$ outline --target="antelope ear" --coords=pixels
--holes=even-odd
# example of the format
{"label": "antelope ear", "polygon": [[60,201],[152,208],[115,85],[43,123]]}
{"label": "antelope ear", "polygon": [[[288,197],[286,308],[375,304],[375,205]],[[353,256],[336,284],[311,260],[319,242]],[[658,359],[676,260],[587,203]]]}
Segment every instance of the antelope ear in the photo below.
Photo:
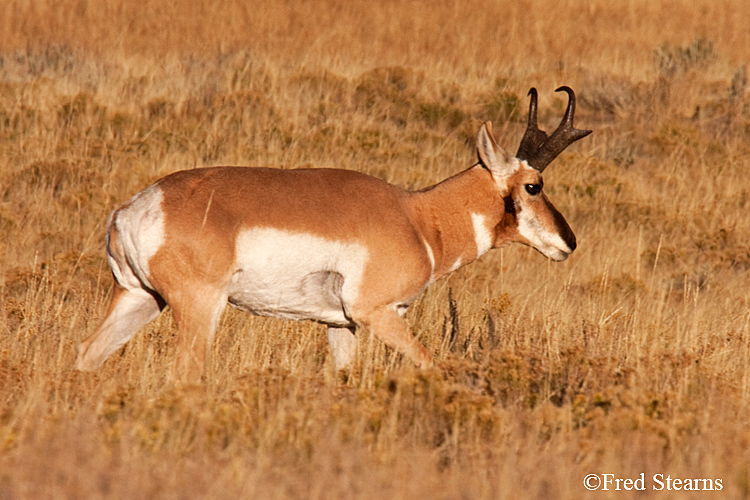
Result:
{"label": "antelope ear", "polygon": [[483,124],[478,134],[477,141],[477,152],[480,163],[494,175],[502,177],[508,176],[514,172],[514,167],[511,161],[511,157],[499,146],[494,138],[492,131],[492,123],[489,121]]}

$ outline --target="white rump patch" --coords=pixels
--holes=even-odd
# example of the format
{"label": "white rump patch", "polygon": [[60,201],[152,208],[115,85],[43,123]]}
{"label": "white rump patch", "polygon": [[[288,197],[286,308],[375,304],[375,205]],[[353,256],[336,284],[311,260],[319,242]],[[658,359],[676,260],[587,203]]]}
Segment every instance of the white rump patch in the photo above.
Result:
{"label": "white rump patch", "polygon": [[235,270],[229,292],[229,302],[236,307],[256,314],[293,319],[308,319],[320,321],[331,325],[346,326],[352,324],[346,312],[358,298],[363,273],[368,257],[367,247],[359,243],[338,241],[303,233],[296,233],[270,228],[253,228],[241,232],[237,238]]}
{"label": "white rump patch", "polygon": [[492,248],[492,234],[486,223],[486,218],[484,215],[476,213],[471,213],[471,217],[474,233],[475,242],[477,250],[477,258],[485,253]]}
{"label": "white rump patch", "polygon": [[130,289],[141,288],[141,282],[150,288],[149,277],[149,262],[162,245],[164,241],[164,215],[162,207],[163,195],[161,188],[153,184],[130,199],[125,208],[115,213],[110,221],[110,225],[116,229],[123,252],[127,258],[127,262],[118,262],[109,248],[110,242],[108,237],[108,260],[119,283],[126,288]]}

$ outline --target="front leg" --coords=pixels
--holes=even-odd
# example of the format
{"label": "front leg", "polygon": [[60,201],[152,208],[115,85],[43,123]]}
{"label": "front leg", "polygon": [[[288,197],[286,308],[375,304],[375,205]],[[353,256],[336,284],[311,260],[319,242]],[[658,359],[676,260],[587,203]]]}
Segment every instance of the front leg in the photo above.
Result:
{"label": "front leg", "polygon": [[356,355],[357,344],[355,334],[355,327],[337,327],[329,326],[327,331],[330,350],[333,356],[336,370],[350,370],[353,366]]}
{"label": "front leg", "polygon": [[398,311],[398,306],[388,305],[377,308],[354,319],[361,325],[369,329],[371,333],[391,347],[405,355],[421,368],[428,368],[434,365],[432,356],[418,339],[412,335]]}

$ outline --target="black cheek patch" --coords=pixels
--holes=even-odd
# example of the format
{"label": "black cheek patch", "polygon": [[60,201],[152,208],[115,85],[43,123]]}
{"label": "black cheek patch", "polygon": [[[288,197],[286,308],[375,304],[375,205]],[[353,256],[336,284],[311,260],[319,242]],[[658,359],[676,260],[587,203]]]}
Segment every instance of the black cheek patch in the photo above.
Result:
{"label": "black cheek patch", "polygon": [[511,214],[515,216],[516,212],[515,203],[512,196],[510,195],[504,198],[505,210],[506,213]]}

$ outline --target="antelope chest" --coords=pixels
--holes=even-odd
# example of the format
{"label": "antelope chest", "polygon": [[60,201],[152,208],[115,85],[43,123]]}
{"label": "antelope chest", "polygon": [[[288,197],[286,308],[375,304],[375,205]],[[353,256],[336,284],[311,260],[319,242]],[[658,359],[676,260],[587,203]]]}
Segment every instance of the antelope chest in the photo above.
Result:
{"label": "antelope chest", "polygon": [[350,325],[351,321],[347,312],[359,296],[362,277],[368,257],[367,249],[362,244],[332,240],[314,235],[290,232],[272,228],[254,228],[240,232],[236,245],[236,261],[228,296],[229,303],[235,307],[255,314],[293,319],[308,319],[334,325]]}

